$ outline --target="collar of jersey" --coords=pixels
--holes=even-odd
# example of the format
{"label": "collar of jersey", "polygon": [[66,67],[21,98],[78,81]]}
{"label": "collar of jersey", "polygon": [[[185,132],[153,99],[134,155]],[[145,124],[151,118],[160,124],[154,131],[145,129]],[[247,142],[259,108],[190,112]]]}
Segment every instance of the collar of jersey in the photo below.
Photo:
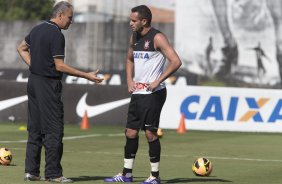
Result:
{"label": "collar of jersey", "polygon": [[53,22],[49,20],[50,21],[46,21],[46,23],[52,25],[56,27],[61,31],[60,27],[54,22]]}

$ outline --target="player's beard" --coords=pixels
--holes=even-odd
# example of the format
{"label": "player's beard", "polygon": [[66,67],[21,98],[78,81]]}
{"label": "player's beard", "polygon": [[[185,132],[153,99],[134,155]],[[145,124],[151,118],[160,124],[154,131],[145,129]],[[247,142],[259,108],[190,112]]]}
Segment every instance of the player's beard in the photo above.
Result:
{"label": "player's beard", "polygon": [[135,30],[133,29],[132,28],[133,32],[141,33],[143,31],[144,27],[136,27]]}

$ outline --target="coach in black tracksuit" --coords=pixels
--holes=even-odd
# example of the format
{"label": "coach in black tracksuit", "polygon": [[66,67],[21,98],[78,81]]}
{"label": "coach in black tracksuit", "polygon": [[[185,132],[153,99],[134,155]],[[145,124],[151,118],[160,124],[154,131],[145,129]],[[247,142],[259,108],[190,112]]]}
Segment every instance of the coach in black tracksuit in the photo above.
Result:
{"label": "coach in black tracksuit", "polygon": [[73,10],[73,6],[67,2],[62,1],[53,8],[50,21],[43,22],[39,25],[34,27],[21,43],[18,47],[18,51],[25,63],[29,65],[30,74],[27,86],[28,100],[28,140],[26,149],[25,172],[25,180],[43,180],[40,176],[40,170],[41,150],[44,145],[46,152],[45,176],[49,181],[60,182],[72,182],[72,180],[63,177],[61,162],[63,151],[63,145],[62,140],[64,133],[64,124],[63,119],[64,115],[62,97],[62,87],[61,80],[63,72],[76,76],[85,78],[94,82],[101,82],[103,79],[98,78],[96,74],[99,71],[86,73],[78,70],[69,66],[64,63],[65,51],[65,36],[61,33],[61,29],[67,29],[72,22]]}

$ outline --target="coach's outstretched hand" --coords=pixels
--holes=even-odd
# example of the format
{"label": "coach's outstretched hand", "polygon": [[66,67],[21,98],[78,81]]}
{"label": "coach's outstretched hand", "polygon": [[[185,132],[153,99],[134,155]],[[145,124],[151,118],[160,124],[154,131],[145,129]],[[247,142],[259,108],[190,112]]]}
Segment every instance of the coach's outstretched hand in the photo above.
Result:
{"label": "coach's outstretched hand", "polygon": [[97,75],[99,71],[99,69],[98,69],[94,72],[88,72],[87,75],[87,79],[96,83],[101,83],[104,79],[105,78],[101,78],[97,76]]}

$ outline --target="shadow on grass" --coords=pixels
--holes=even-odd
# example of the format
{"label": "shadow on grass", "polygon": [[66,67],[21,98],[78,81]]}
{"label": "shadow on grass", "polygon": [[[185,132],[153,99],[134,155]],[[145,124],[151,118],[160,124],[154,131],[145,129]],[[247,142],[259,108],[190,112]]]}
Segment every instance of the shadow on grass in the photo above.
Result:
{"label": "shadow on grass", "polygon": [[14,164],[5,165],[0,164],[0,167],[5,167],[18,166]]}
{"label": "shadow on grass", "polygon": [[[99,180],[103,181],[105,178],[109,178],[113,176],[80,176],[78,177],[70,177],[70,179],[72,179],[74,181],[95,181]],[[134,177],[133,179],[134,181],[132,182],[137,182],[141,181],[140,182],[144,181],[144,177]]]}
{"label": "shadow on grass", "polygon": [[[218,179],[210,177],[205,177],[207,178],[202,177],[204,178],[177,178],[166,180],[162,180],[162,183],[183,183],[200,182],[223,182],[221,183],[229,182],[233,182],[231,181],[222,179]],[[72,177],[70,178],[74,181],[93,181],[102,180],[102,182],[105,178],[112,177],[110,176],[78,176],[80,177],[72,178]],[[133,182],[140,182],[144,181],[144,177],[134,177]]]}
{"label": "shadow on grass", "polygon": [[74,181],[89,181],[104,180],[105,178],[105,176],[80,176],[78,177],[70,177],[70,179],[72,179]]}
{"label": "shadow on grass", "polygon": [[229,182],[233,182],[229,180],[228,180],[213,178],[209,177],[203,178],[205,177],[201,178],[203,177],[199,178],[176,178],[168,180],[162,180],[162,183],[184,183],[199,182],[223,182],[221,183]]}

